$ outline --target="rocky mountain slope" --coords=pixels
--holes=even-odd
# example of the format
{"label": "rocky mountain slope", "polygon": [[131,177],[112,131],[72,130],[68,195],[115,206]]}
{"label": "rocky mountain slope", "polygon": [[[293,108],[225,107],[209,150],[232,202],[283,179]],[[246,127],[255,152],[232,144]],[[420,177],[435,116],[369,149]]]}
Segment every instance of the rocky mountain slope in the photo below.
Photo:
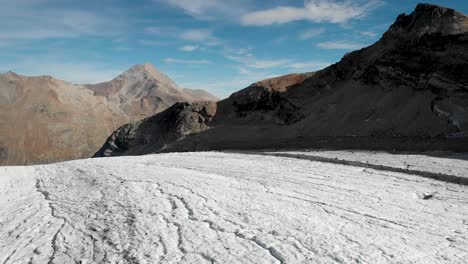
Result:
{"label": "rocky mountain slope", "polygon": [[220,99],[204,90],[200,89],[191,89],[185,88],[182,90],[192,98],[192,101],[219,101]]}
{"label": "rocky mountain slope", "polygon": [[177,103],[166,111],[143,120],[125,125],[116,130],[106,142],[104,146],[94,155],[97,156],[107,156],[123,154],[131,154],[150,153],[154,148],[163,149],[170,144],[185,136],[192,135],[204,131],[208,128],[207,124],[211,121],[216,111],[216,102],[198,102],[190,104],[191,103]]}
{"label": "rocky mountain slope", "polygon": [[[402,14],[378,42],[369,47],[345,55],[341,61],[323,70],[297,79],[285,76],[274,82],[269,81],[257,83],[232,95],[228,99],[218,102],[216,114],[203,132],[181,137],[171,143],[148,145],[143,151],[128,149],[125,142],[138,140],[129,135],[121,135],[121,142],[107,142],[115,148],[99,152],[107,155],[140,154],[163,151],[207,150],[212,149],[289,148],[319,147],[336,148],[366,148],[412,150],[431,150],[435,149],[468,150],[468,18],[463,14],[451,9],[429,4],[419,4],[411,15]],[[272,83],[276,83],[279,89],[272,89]],[[140,124],[132,131],[138,131]],[[282,82],[283,78],[290,80]]]}
{"label": "rocky mountain slope", "polygon": [[109,82],[93,85],[86,86],[95,92],[96,96],[103,96],[107,98],[109,102],[119,106],[124,112],[139,120],[164,110],[178,102],[209,101],[216,101],[220,99],[204,91],[197,90],[183,89],[179,87],[168,77],[159,71],[151,64],[145,64],[141,65],[136,65],[124,73]]}
{"label": "rocky mountain slope", "polygon": [[216,98],[206,94],[189,92],[179,87],[166,76],[159,72],[150,64],[135,66],[112,81],[95,85],[76,85],[47,76],[32,77],[22,76],[11,72],[4,74],[0,74],[0,165],[11,165],[44,163],[90,157],[100,148],[110,134],[117,128],[126,123],[136,121],[162,111],[177,102],[190,102]]}

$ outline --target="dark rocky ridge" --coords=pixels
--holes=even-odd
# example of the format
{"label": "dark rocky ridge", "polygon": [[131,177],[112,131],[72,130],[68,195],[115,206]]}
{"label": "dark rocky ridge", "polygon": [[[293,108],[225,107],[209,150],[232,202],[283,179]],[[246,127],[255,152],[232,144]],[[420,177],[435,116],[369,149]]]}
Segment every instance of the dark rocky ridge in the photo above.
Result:
{"label": "dark rocky ridge", "polygon": [[211,121],[216,111],[216,102],[196,102],[194,103],[177,103],[162,113],[143,120],[125,125],[116,130],[108,139],[104,146],[95,154],[96,157],[103,156],[114,156],[122,154],[136,154],[149,151],[154,148],[163,150],[169,144],[186,136],[204,131],[208,128],[207,124]]}
{"label": "dark rocky ridge", "polygon": [[430,34],[453,35],[466,33],[468,30],[468,24],[465,15],[453,9],[443,7],[431,4],[418,4],[415,9],[415,10],[411,15],[401,14],[383,37],[394,36],[412,38],[417,38],[426,34]]}
{"label": "dark rocky ridge", "polygon": [[[340,62],[313,74],[306,74],[292,82],[291,76],[278,77],[276,81],[259,82],[218,103],[216,115],[208,125],[210,129],[173,142],[162,148],[148,145],[147,151],[135,152],[130,154],[144,154],[161,151],[178,151],[267,148],[347,148],[405,150],[417,151],[426,150],[445,150],[468,151],[468,18],[455,10],[428,4],[419,4],[411,15],[399,15],[396,21],[377,43],[369,47],[345,55]],[[290,80],[286,82],[277,81],[283,79]]]}

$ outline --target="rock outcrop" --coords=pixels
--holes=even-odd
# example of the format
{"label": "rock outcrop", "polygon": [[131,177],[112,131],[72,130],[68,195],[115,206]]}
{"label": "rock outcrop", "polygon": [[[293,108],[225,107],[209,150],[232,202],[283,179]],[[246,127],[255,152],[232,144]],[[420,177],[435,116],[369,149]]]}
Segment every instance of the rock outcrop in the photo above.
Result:
{"label": "rock outcrop", "polygon": [[222,104],[230,106],[228,111],[236,114],[230,118],[259,119],[263,120],[267,119],[278,124],[283,124],[288,125],[297,122],[305,117],[300,108],[291,103],[286,97],[281,95],[294,85],[301,83],[315,73],[306,73],[304,74],[292,74],[264,80],[253,84],[248,87],[233,94]]}
{"label": "rock outcrop", "polygon": [[351,148],[413,150],[431,150],[440,149],[462,151],[468,151],[468,18],[463,14],[451,9],[429,4],[419,4],[413,13],[400,15],[396,21],[378,42],[366,48],[345,55],[341,61],[320,71],[298,79],[285,76],[273,81],[269,80],[255,84],[218,103],[216,115],[208,125],[211,129],[184,138],[155,151],[203,150],[210,149],[293,148],[318,147],[324,148]]}
{"label": "rock outcrop", "polygon": [[76,85],[47,76],[32,77],[22,76],[11,72],[4,74],[0,74],[0,165],[19,165],[45,163],[74,159],[91,157],[102,145],[110,134],[117,128],[129,122],[137,121],[162,111],[177,102],[206,100],[207,95],[202,92],[200,97],[196,94],[187,92],[178,86],[166,76],[158,71],[150,64],[135,66],[112,81],[95,85]]}
{"label": "rock outcrop", "polygon": [[94,155],[98,157],[128,155],[143,153],[149,153],[162,150],[167,146],[190,135],[199,133],[208,129],[208,125],[216,113],[216,102],[202,102],[188,103],[177,103],[163,112],[143,120],[125,125],[116,130],[108,139],[105,145]]}

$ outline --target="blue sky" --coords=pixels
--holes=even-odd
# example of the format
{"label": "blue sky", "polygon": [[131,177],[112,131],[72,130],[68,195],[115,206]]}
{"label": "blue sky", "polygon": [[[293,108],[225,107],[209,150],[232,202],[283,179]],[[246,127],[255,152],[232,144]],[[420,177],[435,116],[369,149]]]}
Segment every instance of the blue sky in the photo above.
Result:
{"label": "blue sky", "polygon": [[[345,53],[371,44],[378,40],[400,13],[411,13],[418,1],[408,0],[240,0],[233,1],[217,0],[80,0],[0,0],[0,73],[11,70],[26,75],[49,75],[76,83],[95,83],[110,80],[134,64],[149,62],[168,75],[182,87],[203,89],[222,97],[264,78],[295,72],[315,71],[339,60]],[[452,7],[466,14],[468,10],[468,1],[463,0],[431,1],[431,3]]]}

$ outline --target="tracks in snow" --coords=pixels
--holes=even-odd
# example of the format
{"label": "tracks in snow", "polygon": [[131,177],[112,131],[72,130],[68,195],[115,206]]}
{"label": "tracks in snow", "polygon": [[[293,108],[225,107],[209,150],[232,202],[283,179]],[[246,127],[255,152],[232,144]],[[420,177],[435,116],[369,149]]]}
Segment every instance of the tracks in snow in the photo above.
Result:
{"label": "tracks in snow", "polygon": [[468,186],[468,177],[462,177],[454,175],[441,173],[436,173],[428,171],[409,169],[370,163],[366,162],[355,161],[343,159],[335,158],[324,157],[311,155],[301,154],[278,153],[270,152],[241,152],[241,153],[253,155],[260,155],[291,158],[308,160],[312,161],[343,165],[360,167],[372,169],[374,170],[392,172],[413,175],[445,182],[458,184]]}
{"label": "tracks in snow", "polygon": [[[467,262],[468,202],[466,186],[436,181],[390,171],[382,171],[360,166],[346,166],[309,160],[276,156],[215,153],[178,153],[151,156],[85,160],[38,167],[28,172],[33,175],[25,181],[30,188],[15,196],[14,190],[25,184],[11,181],[13,187],[0,192],[1,199],[25,199],[18,207],[0,203],[2,220],[12,221],[9,225],[0,222],[0,234],[16,234],[14,230],[29,230],[27,235],[10,241],[0,235],[0,263],[30,262],[35,263],[312,263],[349,262],[378,263],[411,262],[463,263]],[[425,192],[437,192],[433,199],[425,200],[415,194]],[[35,210],[33,221],[22,221],[30,216],[23,209],[28,206]],[[38,240],[45,231],[47,239]],[[39,248],[40,254],[33,253],[35,248]],[[16,175],[14,170],[11,174],[12,180]],[[31,190],[32,196],[24,196]]]}
{"label": "tracks in snow", "polygon": [[35,188],[36,186],[36,191],[42,194],[47,202],[51,211],[52,217],[53,217],[62,221],[62,223],[55,234],[54,235],[52,239],[51,244],[53,251],[48,262],[47,263],[49,264],[53,264],[54,262],[56,252],[60,250],[59,249],[57,245],[58,236],[59,236],[61,231],[67,222],[66,218],[58,216],[50,198],[50,194],[45,190],[43,182],[41,179],[37,179],[36,181]]}

